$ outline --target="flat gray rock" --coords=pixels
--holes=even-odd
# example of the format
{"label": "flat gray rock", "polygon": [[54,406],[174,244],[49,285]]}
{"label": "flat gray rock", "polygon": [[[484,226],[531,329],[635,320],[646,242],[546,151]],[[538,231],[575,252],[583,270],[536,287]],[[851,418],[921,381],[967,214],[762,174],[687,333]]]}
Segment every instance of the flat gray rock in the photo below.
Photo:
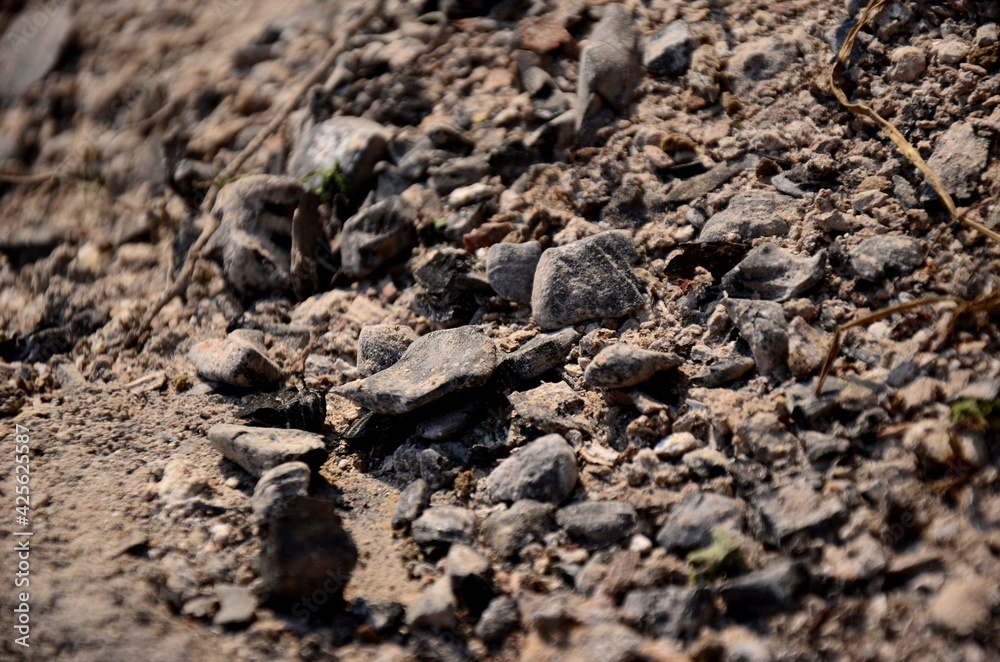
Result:
{"label": "flat gray rock", "polygon": [[574,538],[581,538],[587,541],[600,544],[610,543],[629,535],[635,528],[638,518],[635,508],[629,504],[616,501],[588,501],[565,506],[557,511],[556,518],[558,525]]}
{"label": "flat gray rock", "polygon": [[483,482],[486,494],[493,502],[504,501],[516,501],[527,499],[557,504],[569,497],[575,487],[578,475],[578,468],[575,453],[565,439],[557,434],[549,434],[525,445],[522,449],[503,461]]}
{"label": "flat gray rock", "polygon": [[751,348],[757,369],[763,375],[775,375],[786,366],[788,358],[788,327],[781,305],[775,302],[726,298],[722,303],[731,319],[735,322],[743,339],[747,341]]}
{"label": "flat gray rock", "polygon": [[360,211],[345,222],[341,235],[341,270],[347,277],[358,279],[367,276],[384,264],[412,248],[416,240],[415,227],[417,212],[399,196],[394,196]]}
{"label": "flat gray rock", "polygon": [[213,619],[213,625],[234,628],[250,623],[254,618],[257,602],[251,591],[247,587],[226,585],[224,586],[216,586],[216,592],[219,602],[219,609]]}
{"label": "flat gray rock", "polygon": [[990,142],[988,138],[978,136],[968,122],[954,122],[944,133],[939,136],[934,150],[927,163],[940,177],[945,187],[956,200],[963,201],[970,199],[975,191],[977,183],[988,162]]}
{"label": "flat gray rock", "polygon": [[504,243],[493,244],[488,251],[486,266],[490,285],[496,293],[505,299],[521,303],[530,303],[534,276],[542,251],[540,244],[536,240],[520,244]]}
{"label": "flat gray rock", "polygon": [[409,347],[418,337],[413,329],[404,325],[375,325],[362,328],[359,334],[357,352],[357,362],[358,374],[364,378],[388,368],[397,362]]}
{"label": "flat gray rock", "polygon": [[851,266],[861,278],[872,281],[877,281],[889,276],[907,275],[923,263],[924,253],[919,240],[910,237],[890,235],[880,235],[863,240],[849,255]]}
{"label": "flat gray rock", "polygon": [[646,303],[639,282],[632,269],[636,256],[631,237],[626,231],[609,231],[582,239],[561,247],[547,249],[542,255],[535,273],[532,297],[532,312],[535,320],[543,330],[553,330],[594,319],[622,317],[639,309]]}
{"label": "flat gray rock", "polygon": [[303,462],[288,462],[263,472],[255,488],[251,501],[252,512],[255,518],[262,522],[280,514],[296,497],[307,495],[312,473],[311,468]]}
{"label": "flat gray rock", "polygon": [[497,351],[494,342],[477,328],[468,326],[432,332],[416,340],[395,364],[364,379],[351,382],[337,389],[337,393],[376,413],[387,414],[404,414],[455,391],[483,385],[489,380],[497,364]]}
{"label": "flat gray rock", "polygon": [[513,559],[525,545],[537,540],[552,527],[552,515],[555,509],[553,505],[530,500],[521,500],[513,504],[509,509],[493,513],[484,520],[480,529],[485,544],[494,554],[503,559]]}
{"label": "flat gray rock", "polygon": [[322,435],[299,430],[263,428],[226,424],[218,424],[209,429],[208,436],[212,446],[225,457],[237,464],[249,473],[259,477],[265,472],[285,463],[300,461],[317,470],[329,456]]}
{"label": "flat gray rock", "polygon": [[420,516],[430,503],[430,490],[427,482],[422,479],[416,479],[406,487],[400,495],[391,523],[394,529],[405,529],[416,519]]}
{"label": "flat gray rock", "polygon": [[626,620],[634,624],[643,632],[651,637],[685,640],[695,638],[702,626],[706,625],[714,612],[709,591],[676,586],[669,586],[661,588],[648,588],[633,590],[626,594],[621,609]]}
{"label": "flat gray rock", "polygon": [[[289,171],[294,178],[303,178],[313,171],[327,171],[336,165],[354,193],[364,189],[372,179],[375,166],[378,162],[387,158],[388,133],[385,128],[373,121],[359,117],[337,116],[329,119],[314,126],[302,135],[295,147],[291,157]],[[308,186],[314,190],[323,187],[323,175],[313,173],[306,181]]]}
{"label": "flat gray rock", "polygon": [[204,379],[244,388],[267,388],[282,378],[282,372],[278,365],[268,356],[264,343],[263,331],[247,329],[236,329],[224,339],[207,340],[196,344],[191,348],[189,356],[199,376]]}
{"label": "flat gray rock", "polygon": [[799,257],[791,254],[772,243],[765,243],[753,248],[742,261],[722,278],[722,287],[731,297],[746,298],[758,298],[782,302],[797,297],[815,285],[822,279],[826,264],[826,252],[822,250],[812,257]]}
{"label": "flat gray rock", "polygon": [[768,191],[752,191],[733,197],[726,209],[715,214],[708,220],[698,238],[698,242],[719,242],[723,241],[748,242],[756,238],[787,235],[790,227],[785,217],[793,213],[796,207],[795,198]]}
{"label": "flat gray rock", "polygon": [[487,643],[493,643],[501,641],[508,633],[520,624],[520,616],[516,601],[508,596],[498,596],[492,600],[481,616],[475,628],[475,634],[478,638]]}
{"label": "flat gray rock", "polygon": [[775,487],[764,494],[756,495],[750,504],[752,508],[750,522],[756,538],[767,544],[777,545],[784,544],[791,537],[825,527],[847,515],[847,510],[843,502],[834,495],[824,495],[816,490],[804,479],[797,479],[783,485]]}
{"label": "flat gray rock", "polygon": [[588,365],[584,375],[586,381],[589,385],[602,388],[623,388],[636,385],[649,380],[656,372],[676,367],[682,364],[681,358],[673,354],[644,349],[624,343],[617,343],[601,350]]}
{"label": "flat gray rock", "polygon": [[687,497],[674,507],[664,524],[656,535],[657,542],[669,552],[681,555],[696,549],[704,548],[713,543],[712,530],[718,526],[734,533],[739,530],[742,519],[743,508],[738,500],[711,492],[700,492]]}
{"label": "flat gray rock", "polygon": [[411,524],[411,534],[418,544],[434,552],[439,552],[445,550],[453,543],[461,543],[470,544],[474,541],[476,525],[475,517],[469,509],[452,506],[436,506],[427,509]]}
{"label": "flat gray rock", "polygon": [[503,357],[501,361],[500,369],[518,379],[523,380],[531,380],[560,365],[572,348],[580,338],[581,334],[572,328],[568,328],[552,333],[543,333],[536,336],[515,351]]}

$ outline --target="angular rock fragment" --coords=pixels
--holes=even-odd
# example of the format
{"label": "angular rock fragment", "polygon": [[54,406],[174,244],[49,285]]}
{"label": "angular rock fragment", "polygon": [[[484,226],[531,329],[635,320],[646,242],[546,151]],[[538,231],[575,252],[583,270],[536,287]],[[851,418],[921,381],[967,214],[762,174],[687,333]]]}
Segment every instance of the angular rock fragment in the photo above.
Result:
{"label": "angular rock fragment", "polygon": [[362,328],[358,337],[357,356],[357,363],[358,373],[363,379],[388,368],[397,362],[409,347],[418,337],[413,329],[404,325],[374,325]]}
{"label": "angular rock fragment", "polygon": [[743,171],[754,167],[759,159],[752,155],[747,155],[729,162],[721,162],[702,174],[675,182],[666,196],[666,201],[672,203],[688,202],[704,196],[711,192]]}
{"label": "angular rock fragment", "polygon": [[563,381],[552,383],[544,383],[534,389],[512,393],[507,397],[515,410],[517,417],[513,422],[515,426],[531,428],[541,432],[562,433],[572,429],[589,429],[589,424],[584,413],[585,402],[582,397]]}
{"label": "angular rock fragment", "polygon": [[635,86],[641,75],[640,36],[633,17],[621,4],[608,5],[603,16],[589,37],[587,44],[581,52],[577,107],[577,130],[606,103],[617,112],[621,113],[630,102]]}
{"label": "angular rock fragment", "polygon": [[517,555],[521,548],[539,538],[552,527],[552,515],[555,509],[553,505],[530,500],[521,500],[513,504],[509,509],[493,513],[484,520],[480,529],[485,545],[502,559],[509,559]]}
{"label": "angular rock fragment", "polygon": [[880,235],[863,240],[849,255],[852,268],[861,278],[872,281],[877,281],[888,276],[907,275],[923,263],[924,255],[919,240],[903,236]]}
{"label": "angular rock fragment", "polygon": [[468,545],[462,544],[452,544],[445,561],[447,577],[451,580],[452,593],[463,608],[475,615],[482,613],[488,605],[494,593],[491,582],[492,578],[492,568],[489,560]]}
{"label": "angular rock fragment", "polygon": [[535,273],[532,296],[532,312],[535,320],[544,330],[552,330],[594,319],[625,316],[645,305],[645,299],[640,290],[640,284],[631,267],[635,260],[635,251],[630,235],[624,231],[609,231],[579,240],[562,247],[548,249],[542,255]]}
{"label": "angular rock fragment", "polygon": [[795,316],[789,324],[789,343],[788,366],[795,378],[801,379],[818,371],[825,359],[826,353],[829,347],[829,340],[826,335],[814,328],[801,317]]}
{"label": "angular rock fragment", "polygon": [[589,385],[602,388],[624,388],[648,381],[656,372],[673,368],[682,364],[682,359],[674,354],[643,349],[624,343],[617,343],[601,350],[593,359],[585,371],[584,378]]}
{"label": "angular rock fragment", "polygon": [[490,247],[487,259],[487,273],[491,287],[502,297],[508,300],[523,303],[530,303],[534,274],[543,250],[537,240],[520,244],[498,243]]}
{"label": "angular rock fragment", "polygon": [[447,629],[455,627],[458,623],[455,600],[449,579],[445,577],[439,579],[432,584],[407,608],[405,622],[410,628],[424,628]]}
{"label": "angular rock fragment", "polygon": [[828,525],[846,515],[845,504],[835,495],[822,495],[810,486],[805,479],[796,479],[783,485],[776,487],[765,493],[757,495],[750,503],[751,507],[749,521],[756,537],[764,543],[776,545],[783,544],[793,537]]}
{"label": "angular rock fragment", "polygon": [[621,607],[624,618],[630,623],[634,623],[641,631],[650,636],[686,640],[696,637],[701,627],[707,624],[713,613],[711,597],[708,591],[674,586],[661,588],[633,590],[627,593]]}
{"label": "angular rock fragment", "polygon": [[520,380],[531,380],[560,365],[580,337],[580,333],[570,327],[553,333],[545,333],[537,335],[515,351],[503,357],[498,369]]}
{"label": "angular rock fragment", "polygon": [[455,542],[469,544],[473,542],[475,534],[475,517],[469,509],[451,506],[436,506],[427,509],[411,524],[411,534],[418,544],[432,555],[437,556]]}
{"label": "angular rock fragment", "polygon": [[303,462],[290,462],[277,466],[262,473],[251,498],[251,506],[254,517],[259,521],[264,522],[282,513],[298,497],[307,495],[312,473],[311,468]]}
{"label": "angular rock fragment", "polygon": [[194,345],[190,352],[190,358],[200,376],[205,379],[243,388],[266,388],[283,377],[280,368],[268,357],[264,342],[264,335],[262,331],[247,329],[236,329],[223,340],[208,340]]}
{"label": "angular rock fragment", "polygon": [[742,519],[743,508],[738,500],[711,492],[700,492],[687,497],[672,510],[668,518],[657,534],[656,541],[669,552],[680,555],[712,544],[712,529],[720,527],[734,533],[738,533]]}
{"label": "angular rock fragment", "polygon": [[781,559],[762,569],[724,583],[719,592],[726,604],[726,614],[738,618],[754,618],[758,616],[794,608],[796,595],[799,590],[808,580],[808,575],[805,569],[797,562]]}
{"label": "angular rock fragment", "polygon": [[413,273],[419,286],[410,305],[413,310],[433,322],[448,325],[467,323],[477,308],[476,294],[489,292],[489,283],[484,274],[478,270],[475,259],[464,250],[446,246],[434,248],[419,258],[413,266]]}
{"label": "angular rock fragment", "polygon": [[709,219],[699,235],[698,242],[712,242],[725,241],[748,242],[756,238],[774,236],[785,236],[789,231],[789,224],[785,217],[792,213],[796,206],[794,198],[767,191],[753,191],[748,193],[738,195],[732,199],[726,209],[715,214]]}
{"label": "angular rock fragment", "polygon": [[578,470],[575,453],[566,440],[557,434],[549,434],[525,445],[522,449],[500,464],[482,483],[486,494],[493,502],[504,501],[517,501],[526,499],[557,504],[568,498],[576,485]]}
{"label": "angular rock fragment", "polygon": [[[319,604],[337,604],[357,562],[358,552],[350,536],[343,528],[335,503],[299,496],[290,502],[289,507],[270,520],[262,552],[262,575],[265,589],[269,596],[280,601],[295,602],[309,595]],[[321,591],[326,599],[321,603],[315,595]]]}
{"label": "angular rock fragment", "polygon": [[219,609],[213,618],[213,625],[229,628],[236,628],[253,621],[258,602],[247,587],[227,585],[229,586],[216,586],[216,592],[219,602]]}
{"label": "angular rock fragment", "polygon": [[337,393],[374,412],[385,414],[399,414],[406,413],[455,391],[482,385],[488,381],[496,366],[497,352],[494,342],[474,326],[432,332],[413,342],[400,359],[391,366],[364,379],[352,382],[337,389]]}
{"label": "angular rock fragment", "polygon": [[785,367],[788,357],[788,327],[781,304],[773,302],[757,301],[729,298],[722,302],[729,316],[737,325],[741,335],[750,345],[758,371],[763,375],[774,375]]}
{"label": "angular rock fragment", "polygon": [[964,122],[954,122],[937,140],[936,146],[927,163],[940,177],[945,187],[957,201],[969,200],[975,193],[979,179],[988,162],[990,140],[976,135],[971,124]]}
{"label": "angular rock fragment", "polygon": [[794,256],[774,244],[764,243],[755,248],[732,270],[723,277],[722,286],[730,296],[740,298],[758,298],[782,302],[787,301],[800,295],[816,284],[822,279],[826,263],[826,252],[821,250],[812,258]]}
{"label": "angular rock fragment", "polygon": [[516,601],[508,596],[500,596],[493,599],[481,616],[474,632],[477,637],[488,644],[501,641],[507,634],[518,626],[520,622],[520,616]]}
{"label": "angular rock fragment", "polygon": [[341,235],[341,270],[347,277],[358,279],[367,276],[384,264],[412,248],[416,240],[415,228],[417,213],[401,196],[394,196],[360,211],[345,222]]}
{"label": "angular rock fragment", "polygon": [[254,424],[268,427],[291,428],[317,432],[321,431],[325,422],[326,412],[326,399],[320,392],[310,390],[286,389],[276,393],[256,393],[247,397],[237,415]]}
{"label": "angular rock fragment", "polygon": [[[251,175],[236,180],[221,189],[212,212],[219,222],[219,227],[206,246],[206,254],[221,254],[226,280],[241,294],[252,295],[291,290],[301,297],[312,295],[319,285],[319,267],[314,258],[323,241],[322,228],[317,214],[318,198],[293,178],[268,175]],[[291,250],[284,248],[290,242]]]}
{"label": "angular rock fragment", "polygon": [[269,428],[260,428],[226,424],[218,424],[209,429],[208,436],[213,447],[229,460],[234,462],[253,475],[260,477],[265,471],[289,462],[301,461],[315,469],[321,466],[329,455],[321,435],[299,430],[285,430]]}
{"label": "angular rock fragment", "polygon": [[430,490],[427,482],[422,479],[416,479],[406,487],[400,495],[391,523],[394,529],[405,529],[416,519],[420,516],[429,504],[430,498]]}
{"label": "angular rock fragment", "polygon": [[636,525],[638,517],[634,507],[626,503],[615,501],[589,501],[565,506],[556,512],[556,521],[570,536],[599,544],[611,543],[630,534]]}
{"label": "angular rock fragment", "polygon": [[375,165],[388,157],[387,145],[388,134],[385,128],[373,121],[358,117],[337,116],[315,125],[302,135],[293,150],[288,173],[297,179],[307,178],[306,183],[312,190],[321,190],[327,185],[323,174],[336,167],[350,190],[343,193],[351,194],[363,191],[373,177]]}
{"label": "angular rock fragment", "polygon": [[646,43],[643,54],[643,62],[646,68],[650,73],[661,76],[681,76],[687,71],[695,45],[694,37],[687,23],[682,20],[677,20],[670,23],[664,28],[650,37]]}

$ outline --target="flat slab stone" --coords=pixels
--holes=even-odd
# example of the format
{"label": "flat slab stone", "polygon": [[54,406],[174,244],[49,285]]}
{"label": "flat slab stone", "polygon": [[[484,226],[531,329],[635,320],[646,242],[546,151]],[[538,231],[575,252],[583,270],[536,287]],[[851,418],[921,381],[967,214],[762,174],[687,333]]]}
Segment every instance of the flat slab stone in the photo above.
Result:
{"label": "flat slab stone", "polygon": [[384,414],[404,414],[457,390],[483,385],[490,379],[497,363],[497,351],[494,342],[474,326],[432,332],[416,340],[395,364],[364,379],[351,382],[337,389],[338,394],[374,412]]}
{"label": "flat slab stone", "polygon": [[315,469],[319,469],[329,454],[321,435],[300,430],[263,428],[226,424],[212,426],[207,434],[213,447],[228,459],[236,463],[249,473],[259,477],[268,470],[286,463],[300,461]]}
{"label": "flat slab stone", "polygon": [[198,343],[190,349],[190,359],[197,371],[198,375],[205,379],[243,388],[270,386],[282,377],[281,369],[267,354],[263,343],[264,337],[261,331],[246,329],[236,329],[223,340],[215,339]]}
{"label": "flat slab stone", "polygon": [[640,289],[640,282],[631,269],[636,257],[631,237],[626,231],[609,231],[582,239],[561,247],[548,249],[543,253],[536,269],[531,300],[533,317],[543,330],[552,330],[595,319],[621,317],[637,310],[646,304]]}
{"label": "flat slab stone", "polygon": [[36,10],[23,11],[10,25],[0,40],[0,99],[16,99],[32,85],[45,77],[57,63],[71,33],[72,23],[72,6],[67,3],[41,3]]}
{"label": "flat slab stone", "polygon": [[790,215],[796,207],[795,198],[767,191],[752,191],[734,197],[726,209],[715,214],[708,220],[699,237],[698,242],[710,242],[725,241],[748,242],[758,237],[784,236],[788,234],[790,226],[786,216]]}

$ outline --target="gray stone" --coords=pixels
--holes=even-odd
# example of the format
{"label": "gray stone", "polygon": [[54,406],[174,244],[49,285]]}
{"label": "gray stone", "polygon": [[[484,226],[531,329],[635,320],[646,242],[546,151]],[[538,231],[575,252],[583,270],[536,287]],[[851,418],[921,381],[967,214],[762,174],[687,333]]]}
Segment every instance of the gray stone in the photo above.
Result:
{"label": "gray stone", "polygon": [[486,265],[489,282],[494,291],[505,299],[522,303],[530,303],[533,282],[535,271],[542,254],[541,246],[536,240],[520,244],[504,243],[495,244],[489,248]]}
{"label": "gray stone", "polygon": [[213,625],[232,628],[246,625],[254,619],[257,602],[251,591],[245,587],[228,585],[215,587],[219,603],[219,608],[213,619]]}
{"label": "gray stone", "polygon": [[604,544],[616,541],[630,534],[635,528],[638,518],[635,508],[629,504],[616,501],[588,501],[569,505],[559,509],[556,514],[556,523],[574,538],[581,538],[593,543]]}
{"label": "gray stone", "polygon": [[717,242],[724,241],[747,242],[760,237],[783,236],[788,234],[790,226],[785,217],[794,212],[796,205],[794,198],[769,191],[753,191],[733,197],[726,209],[715,214],[709,219],[699,236],[698,242]]}
{"label": "gray stone", "polygon": [[345,222],[341,235],[341,270],[347,277],[358,279],[367,276],[384,264],[412,248],[416,241],[415,227],[417,215],[416,210],[400,196],[394,196],[360,211]]}
{"label": "gray stone", "polygon": [[269,428],[260,428],[227,424],[218,424],[209,429],[208,436],[212,446],[226,458],[236,463],[249,473],[259,477],[268,470],[286,463],[300,461],[317,470],[326,460],[328,453],[322,435],[299,430],[288,430]]}
{"label": "gray stone", "polygon": [[318,211],[319,199],[293,178],[270,175],[250,175],[236,180],[221,188],[212,211],[220,225],[204,249],[208,255],[221,255],[224,274],[228,283],[241,294],[258,295],[291,290],[301,297],[310,296],[319,286],[317,266],[314,257],[324,241]]}
{"label": "gray stone", "polygon": [[722,528],[735,533],[739,531],[743,509],[738,500],[711,492],[700,492],[688,496],[675,506],[656,536],[656,541],[669,552],[680,555],[712,544],[712,529]]}
{"label": "gray stone", "polygon": [[455,601],[448,578],[440,578],[423,591],[413,603],[407,608],[405,620],[407,626],[414,628],[450,629],[456,626],[458,622]]}
{"label": "gray stone", "polygon": [[793,609],[795,605],[795,595],[808,580],[807,570],[798,563],[781,558],[764,568],[725,582],[720,589],[720,594],[725,602],[727,615],[736,618],[753,618],[771,613]]}
{"label": "gray stone", "polygon": [[675,459],[704,446],[704,442],[696,437],[690,432],[682,431],[684,432],[676,432],[663,439],[654,447],[654,451],[658,457],[668,459]]}
{"label": "gray stone", "polygon": [[471,511],[465,508],[450,506],[436,506],[427,509],[411,524],[411,534],[418,544],[432,555],[436,556],[443,552],[453,543],[473,543],[476,526],[475,517]]}
{"label": "gray stone", "polygon": [[842,437],[827,434],[812,430],[805,430],[801,434],[804,450],[807,458],[813,463],[828,458],[832,458],[847,453],[850,449],[851,445],[849,441]]}
{"label": "gray stone", "polygon": [[762,37],[741,44],[733,50],[726,69],[733,92],[738,96],[744,96],[753,92],[760,83],[776,78],[785,73],[799,60],[800,56],[797,48],[792,41],[778,37]]}
{"label": "gray stone", "polygon": [[494,342],[475,326],[431,332],[412,343],[400,359],[390,367],[361,380],[354,381],[336,389],[338,394],[374,412],[385,414],[402,414],[439,399],[455,391],[483,385],[489,380],[497,364],[497,351]]}
{"label": "gray stone", "polygon": [[579,240],[562,247],[548,249],[542,255],[535,273],[532,296],[532,316],[543,330],[552,330],[590,320],[611,317],[621,317],[637,310],[646,304],[640,289],[640,284],[631,267],[636,257],[631,237],[626,231],[609,231]]}
{"label": "gray stone", "polygon": [[755,166],[759,158],[753,155],[746,155],[732,161],[719,163],[706,172],[693,177],[675,182],[667,194],[665,202],[674,203],[689,202],[706,195],[734,177],[741,172]]}
{"label": "gray stone", "polygon": [[394,529],[405,529],[420,516],[429,504],[430,498],[430,488],[423,479],[416,479],[405,488],[400,495],[391,523]]}
{"label": "gray stone", "polygon": [[794,536],[826,527],[846,515],[846,506],[836,495],[823,495],[808,484],[805,479],[796,479],[783,485],[775,487],[768,491],[757,495],[750,503],[751,507],[749,521],[756,537],[767,544],[782,545]]}
{"label": "gray stone", "polygon": [[528,499],[557,504],[566,500],[574,489],[578,475],[576,456],[571,446],[559,434],[549,434],[528,444],[500,464],[482,483],[485,493],[492,502]]}
{"label": "gray stone", "polygon": [[[301,179],[313,171],[327,171],[336,165],[349,185],[353,194],[364,190],[373,178],[375,165],[388,157],[387,145],[388,134],[384,127],[370,120],[357,117],[337,116],[320,123],[303,133],[293,150],[289,170],[293,177]],[[320,189],[324,184],[322,174],[312,174],[306,181],[308,186],[314,190]]]}
{"label": "gray stone", "polygon": [[990,140],[976,135],[971,124],[964,122],[955,122],[943,134],[938,137],[936,146],[927,163],[940,177],[945,187],[957,201],[968,201],[976,192],[979,179],[987,164],[989,154]]}
{"label": "gray stone", "polygon": [[277,392],[255,393],[246,396],[236,416],[255,425],[269,427],[303,429],[312,432],[321,432],[326,419],[326,401],[323,393],[307,389],[287,388]]}
{"label": "gray stone", "polygon": [[675,586],[661,588],[632,590],[626,595],[621,607],[623,618],[649,636],[658,638],[667,637],[673,639],[688,640],[696,637],[701,627],[707,624],[713,613],[711,597],[707,591]]}
{"label": "gray stone", "polygon": [[302,462],[288,462],[263,472],[255,488],[251,501],[253,515],[260,522],[266,521],[279,514],[297,497],[307,495],[312,473],[310,467]]}
{"label": "gray stone", "polygon": [[799,440],[789,432],[777,415],[769,412],[760,412],[752,416],[738,427],[739,436],[745,444],[753,458],[759,462],[770,465],[782,461],[795,460],[800,446]]}
{"label": "gray stone", "polygon": [[694,37],[687,23],[682,20],[675,20],[649,38],[646,43],[643,55],[643,61],[646,68],[650,73],[661,76],[682,76],[687,70],[691,61],[691,55],[696,44]]}
{"label": "gray stone", "polygon": [[773,302],[726,298],[722,301],[727,313],[736,324],[742,337],[750,345],[757,368],[762,375],[771,376],[780,372],[788,362],[788,327],[781,304]]}
{"label": "gray stone", "polygon": [[282,377],[281,369],[274,361],[270,359],[264,346],[264,333],[258,330],[244,329],[236,329],[223,340],[214,339],[198,343],[190,349],[190,359],[201,378],[234,386],[248,388],[265,388],[272,385]]}
{"label": "gray stone", "polygon": [[337,604],[357,562],[358,552],[349,534],[345,531],[334,503],[300,496],[293,500],[289,507],[270,520],[262,552],[262,574],[265,590],[270,596],[280,600],[297,601],[309,596],[318,603],[317,592],[322,591],[330,604]]}
{"label": "gray stone", "polygon": [[486,546],[502,559],[510,559],[516,556],[524,546],[538,539],[552,527],[552,515],[555,509],[552,505],[529,500],[522,500],[513,504],[509,509],[493,513],[485,519],[480,529]]}
{"label": "gray stone", "polygon": [[418,337],[415,331],[407,325],[374,325],[362,328],[359,334],[357,349],[357,362],[358,374],[363,378],[384,370],[395,364]]}
{"label": "gray stone", "polygon": [[513,598],[506,596],[500,596],[493,599],[481,616],[474,630],[475,636],[488,644],[499,642],[511,631],[518,627],[520,623],[520,616],[516,602]]}
{"label": "gray stone", "polygon": [[872,281],[878,281],[888,276],[907,275],[924,262],[924,255],[919,240],[904,236],[880,235],[863,240],[849,255],[852,268],[861,278]]}
{"label": "gray stone", "polygon": [[722,278],[722,287],[731,297],[746,298],[758,298],[782,302],[795,298],[809,289],[822,279],[826,263],[826,252],[822,250],[811,258],[794,256],[772,243],[765,243],[756,247],[733,269]]}
{"label": "gray stone", "polygon": [[15,100],[31,86],[45,77],[57,63],[72,32],[73,18],[73,6],[66,4],[49,4],[38,5],[35,9],[22,11],[9,25],[0,42],[0,99]]}
{"label": "gray stone", "polygon": [[520,380],[531,380],[556,367],[561,365],[566,356],[580,338],[580,333],[570,327],[553,333],[543,333],[536,336],[515,351],[505,356],[501,361],[500,370]]}
{"label": "gray stone", "polygon": [[449,195],[454,190],[474,184],[488,175],[490,171],[488,157],[481,152],[470,156],[449,159],[440,165],[431,166],[428,170],[428,185],[442,197]]}
{"label": "gray stone", "polygon": [[607,5],[601,20],[594,29],[581,53],[577,106],[577,130],[605,104],[617,112],[622,112],[631,101],[635,87],[641,76],[640,36],[633,17],[621,4]]}
{"label": "gray stone", "polygon": [[464,544],[453,544],[445,560],[446,576],[450,579],[453,594],[462,608],[475,614],[480,614],[486,609],[494,593],[491,583],[492,577],[492,568],[489,560],[471,547]]}
{"label": "gray stone", "polygon": [[814,328],[801,317],[795,315],[789,323],[789,335],[788,366],[795,378],[802,379],[819,370],[824,362],[829,346],[829,339],[825,334]]}
{"label": "gray stone", "polygon": [[543,383],[534,389],[522,392],[511,393],[508,397],[517,415],[513,422],[517,429],[529,428],[546,433],[561,433],[574,429],[589,430],[589,424],[584,413],[585,403],[584,399],[563,381],[552,383]]}
{"label": "gray stone", "polygon": [[636,385],[647,381],[657,372],[677,367],[683,363],[681,358],[673,354],[643,349],[624,343],[617,343],[601,350],[588,365],[584,375],[585,380],[589,385],[604,388],[623,388]]}

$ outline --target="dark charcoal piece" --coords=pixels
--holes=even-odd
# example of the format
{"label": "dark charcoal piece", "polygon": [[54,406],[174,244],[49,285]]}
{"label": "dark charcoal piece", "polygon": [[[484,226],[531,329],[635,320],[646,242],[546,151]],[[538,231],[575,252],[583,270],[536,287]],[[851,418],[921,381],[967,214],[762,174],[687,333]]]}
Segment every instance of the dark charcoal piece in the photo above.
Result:
{"label": "dark charcoal piece", "polygon": [[245,399],[243,407],[236,414],[251,424],[270,427],[302,429],[313,432],[321,432],[326,416],[326,402],[322,394],[312,390],[285,389],[275,394],[263,393],[250,395]]}
{"label": "dark charcoal piece", "polygon": [[734,579],[722,586],[720,593],[727,606],[727,614],[735,618],[746,619],[794,608],[796,594],[809,578],[807,571],[800,564],[786,560],[779,560],[762,569],[745,576]]}
{"label": "dark charcoal piece", "polygon": [[677,278],[691,278],[695,276],[697,267],[701,267],[709,271],[714,277],[718,277],[726,273],[739,263],[750,248],[749,244],[722,241],[714,242],[694,243],[683,245],[668,256],[664,270],[665,274]]}

